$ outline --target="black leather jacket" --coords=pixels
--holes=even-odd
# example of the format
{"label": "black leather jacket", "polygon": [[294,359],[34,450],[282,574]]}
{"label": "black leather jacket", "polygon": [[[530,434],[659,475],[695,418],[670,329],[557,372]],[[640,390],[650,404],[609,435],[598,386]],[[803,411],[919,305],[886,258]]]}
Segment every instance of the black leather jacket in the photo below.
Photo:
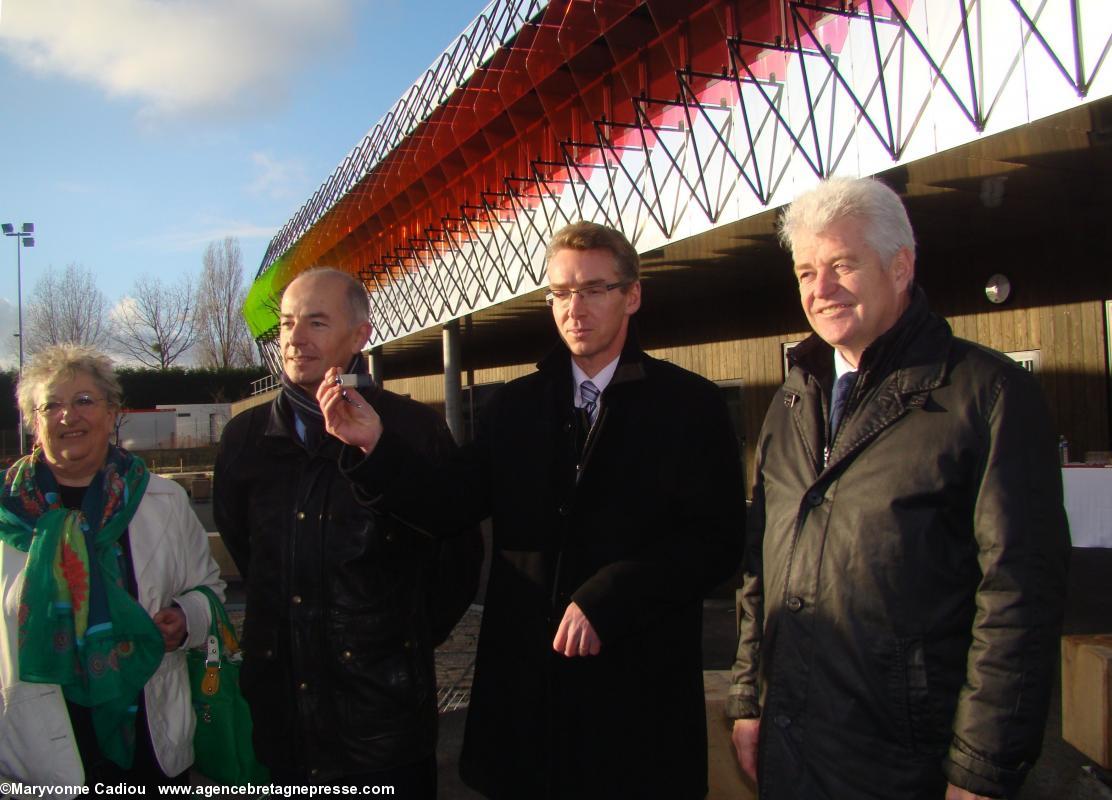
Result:
{"label": "black leather jacket", "polygon": [[946,321],[930,313],[920,291],[899,322],[866,350],[843,420],[824,460],[827,409],[833,369],[832,349],[815,336],[795,349],[793,370],[771,404],[757,445],[758,465],[743,587],[739,595],[740,642],[728,712],[733,717],[760,717],[760,793],[766,799],[942,798],[946,782],[992,797],[1012,797],[1039,753],[1057,655],[1069,542],[1050,418],[1035,378],[1002,355],[954,337]]}
{"label": "black leather jacket", "polygon": [[[213,508],[220,533],[246,581],[247,600],[241,687],[253,711],[255,752],[263,763],[319,781],[412,763],[435,753],[437,710],[433,650],[474,595],[482,547],[477,533],[442,545],[362,506],[336,465],[342,444],[328,435],[312,453],[297,438],[286,401],[281,398],[237,415],[224,430],[216,465]],[[438,461],[455,447],[443,420],[431,409],[379,388],[366,393],[388,426],[401,432],[413,446]],[[456,548],[454,577],[471,585],[439,619],[429,597],[442,547]]]}

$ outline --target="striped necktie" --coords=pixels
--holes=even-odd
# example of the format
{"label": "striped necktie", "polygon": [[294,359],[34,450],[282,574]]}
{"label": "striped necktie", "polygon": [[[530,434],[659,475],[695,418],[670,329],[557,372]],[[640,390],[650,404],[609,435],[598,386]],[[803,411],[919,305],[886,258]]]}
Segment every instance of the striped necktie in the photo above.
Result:
{"label": "striped necktie", "polygon": [[595,420],[597,412],[597,404],[600,393],[597,387],[589,379],[580,383],[580,395],[583,402],[583,407],[587,414],[590,423],[593,424]]}

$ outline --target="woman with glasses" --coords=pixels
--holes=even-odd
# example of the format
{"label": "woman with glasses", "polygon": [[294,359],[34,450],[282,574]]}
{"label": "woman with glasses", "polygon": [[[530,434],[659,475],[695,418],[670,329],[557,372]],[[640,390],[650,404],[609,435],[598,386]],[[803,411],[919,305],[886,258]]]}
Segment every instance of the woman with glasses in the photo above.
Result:
{"label": "woman with glasses", "polygon": [[207,599],[192,588],[206,584],[222,597],[223,587],[203,529],[179,485],[150,473],[139,458],[112,444],[122,393],[108,358],[90,348],[66,344],[41,350],[24,371],[17,388],[18,406],[34,432],[34,450],[7,469],[0,499],[0,660],[0,777],[39,786],[154,785],[188,782],[195,722],[186,667],[185,649],[203,644],[211,618]]}

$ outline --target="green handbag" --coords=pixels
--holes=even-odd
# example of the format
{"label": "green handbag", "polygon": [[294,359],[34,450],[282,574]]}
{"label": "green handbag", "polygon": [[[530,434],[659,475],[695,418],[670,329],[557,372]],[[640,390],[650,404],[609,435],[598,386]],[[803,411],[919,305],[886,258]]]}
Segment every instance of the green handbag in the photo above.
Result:
{"label": "green handbag", "polygon": [[242,658],[234,629],[221,602],[209,587],[199,586],[192,590],[202,592],[209,601],[212,620],[204,648],[192,649],[186,654],[192,699],[196,717],[194,740],[194,769],[212,781],[229,786],[269,784],[269,771],[255,760],[252,742],[252,725],[251,712],[239,689],[239,671]]}

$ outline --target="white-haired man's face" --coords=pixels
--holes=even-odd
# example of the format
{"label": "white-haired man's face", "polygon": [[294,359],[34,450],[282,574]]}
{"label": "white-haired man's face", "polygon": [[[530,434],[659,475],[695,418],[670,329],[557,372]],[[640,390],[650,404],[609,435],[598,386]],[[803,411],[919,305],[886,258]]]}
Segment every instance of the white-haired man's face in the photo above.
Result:
{"label": "white-haired man's face", "polygon": [[902,249],[886,264],[866,241],[864,220],[854,217],[846,217],[832,223],[819,233],[801,233],[793,241],[794,270],[798,283],[802,307],[813,330],[825,341],[839,350],[852,365],[857,366],[865,349],[896,323],[910,301],[908,290],[915,271],[910,251]]}

